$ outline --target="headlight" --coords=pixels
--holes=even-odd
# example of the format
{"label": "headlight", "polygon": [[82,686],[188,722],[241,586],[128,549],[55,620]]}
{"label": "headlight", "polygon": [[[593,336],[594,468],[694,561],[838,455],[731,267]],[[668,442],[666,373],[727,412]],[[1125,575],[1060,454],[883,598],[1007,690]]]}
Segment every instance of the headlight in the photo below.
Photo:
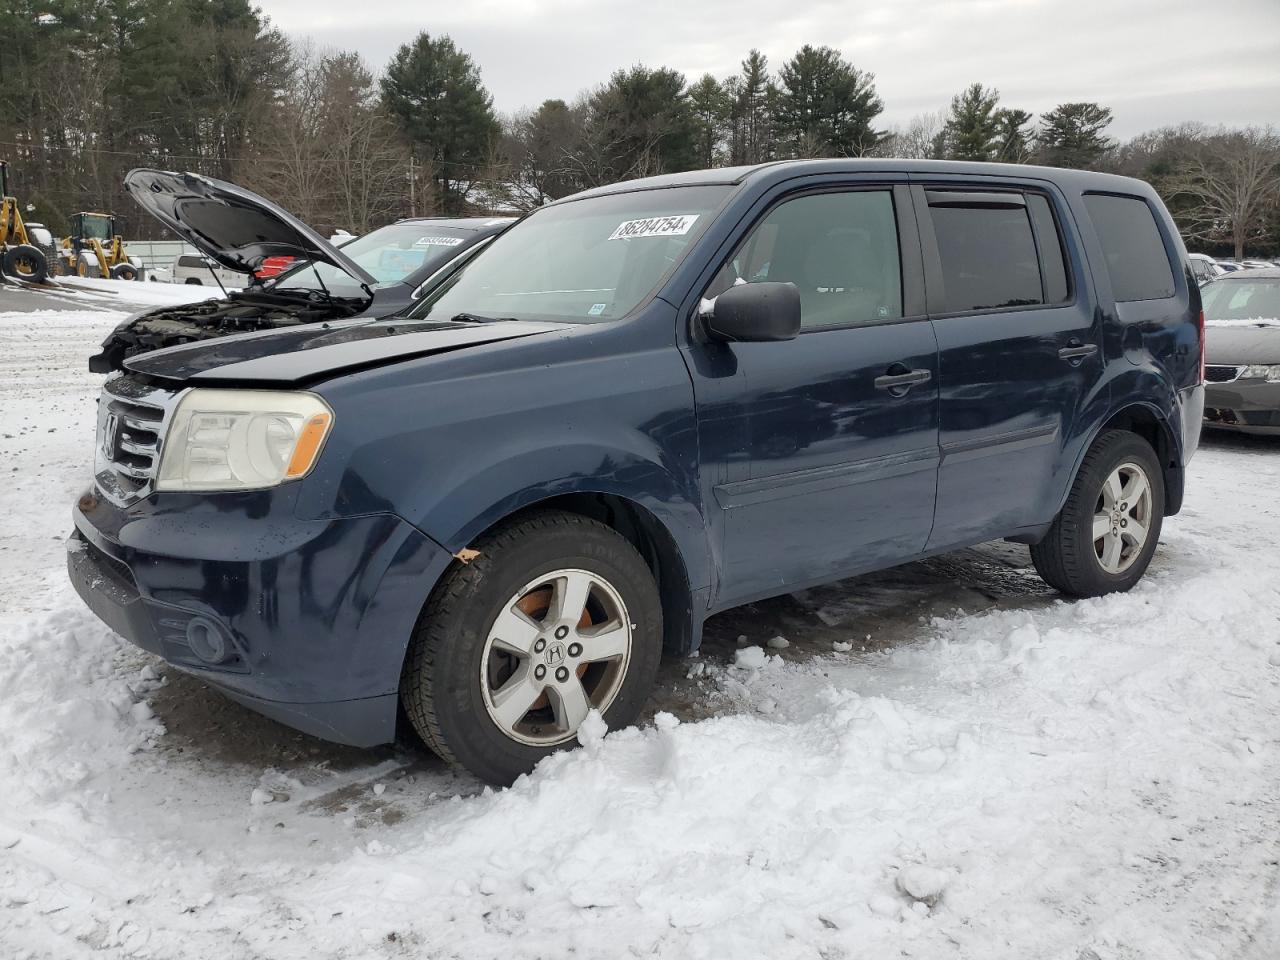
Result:
{"label": "headlight", "polygon": [[1249,365],[1244,368],[1238,379],[1263,379],[1271,383],[1280,382],[1280,365]]}
{"label": "headlight", "polygon": [[266,488],[304,476],[313,467],[333,422],[333,412],[323,400],[310,393],[194,388],[180,401],[166,432],[156,490],[212,491]]}

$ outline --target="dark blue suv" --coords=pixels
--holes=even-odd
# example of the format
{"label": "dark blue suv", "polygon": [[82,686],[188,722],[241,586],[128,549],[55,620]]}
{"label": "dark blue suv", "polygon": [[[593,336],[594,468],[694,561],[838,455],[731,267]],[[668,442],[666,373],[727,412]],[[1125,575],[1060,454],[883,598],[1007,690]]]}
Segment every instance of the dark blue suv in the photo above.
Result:
{"label": "dark blue suv", "polygon": [[405,316],[266,331],[137,355],[105,386],[99,403],[96,481],[77,503],[68,565],[81,596],[114,630],[251,707],[316,736],[366,746],[393,740],[399,705],[432,749],[490,781],[507,782],[574,737],[592,708],[615,728],[635,720],[663,654],[696,650],[706,617],[736,605],[1000,537],[1030,544],[1037,571],[1062,593],[1084,597],[1132,588],[1152,558],[1164,518],[1178,511],[1203,412],[1201,299],[1173,221],[1148,185],[1116,176],[1029,167],[881,160],[789,162],[659,177],[592,190],[536,211],[498,238]]}

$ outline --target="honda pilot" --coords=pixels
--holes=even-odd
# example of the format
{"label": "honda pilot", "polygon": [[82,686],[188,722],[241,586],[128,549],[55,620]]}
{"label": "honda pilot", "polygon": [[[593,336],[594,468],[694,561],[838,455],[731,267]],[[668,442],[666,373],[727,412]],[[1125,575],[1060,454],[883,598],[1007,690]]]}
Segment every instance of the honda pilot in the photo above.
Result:
{"label": "honda pilot", "polygon": [[69,573],[84,601],[118,633],[252,708],[315,736],[358,746],[393,741],[400,712],[435,752],[487,781],[505,784],[573,741],[592,710],[614,728],[636,721],[662,656],[696,651],[707,617],[731,607],[998,538],[1029,544],[1036,571],[1062,594],[1082,598],[1131,589],[1151,563],[1165,518],[1179,511],[1203,416],[1201,296],[1173,221],[1148,184],[1110,175],[1037,167],[878,159],[798,161],[661,176],[594,189],[538,209],[492,241],[403,317],[281,328],[133,355],[99,398],[95,478],[75,507]]}

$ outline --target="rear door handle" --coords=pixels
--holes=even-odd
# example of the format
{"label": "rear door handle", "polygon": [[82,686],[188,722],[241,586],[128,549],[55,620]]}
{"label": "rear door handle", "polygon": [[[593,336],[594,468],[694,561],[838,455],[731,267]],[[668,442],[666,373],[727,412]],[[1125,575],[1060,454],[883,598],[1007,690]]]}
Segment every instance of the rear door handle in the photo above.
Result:
{"label": "rear door handle", "polygon": [[913,369],[902,373],[894,374],[886,374],[875,378],[874,385],[877,389],[890,390],[898,390],[904,393],[913,386],[931,381],[932,375],[931,371],[926,369]]}
{"label": "rear door handle", "polygon": [[1059,349],[1058,355],[1061,359],[1068,360],[1078,360],[1095,355],[1098,351],[1098,346],[1092,343],[1082,344],[1077,341],[1070,346]]}

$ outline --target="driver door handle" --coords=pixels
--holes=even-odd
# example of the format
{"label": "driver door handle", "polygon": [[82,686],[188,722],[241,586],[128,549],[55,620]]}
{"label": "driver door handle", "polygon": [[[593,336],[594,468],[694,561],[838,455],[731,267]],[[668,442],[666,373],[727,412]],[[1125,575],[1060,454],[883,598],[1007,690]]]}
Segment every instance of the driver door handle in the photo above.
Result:
{"label": "driver door handle", "polygon": [[1070,360],[1078,360],[1095,355],[1098,351],[1098,345],[1091,343],[1081,343],[1077,340],[1073,340],[1069,346],[1059,349],[1058,353],[1059,359]]}
{"label": "driver door handle", "polygon": [[913,369],[902,373],[892,374],[887,373],[874,379],[875,388],[885,390],[908,389],[913,386],[925,383],[931,380],[933,374],[927,369]]}

